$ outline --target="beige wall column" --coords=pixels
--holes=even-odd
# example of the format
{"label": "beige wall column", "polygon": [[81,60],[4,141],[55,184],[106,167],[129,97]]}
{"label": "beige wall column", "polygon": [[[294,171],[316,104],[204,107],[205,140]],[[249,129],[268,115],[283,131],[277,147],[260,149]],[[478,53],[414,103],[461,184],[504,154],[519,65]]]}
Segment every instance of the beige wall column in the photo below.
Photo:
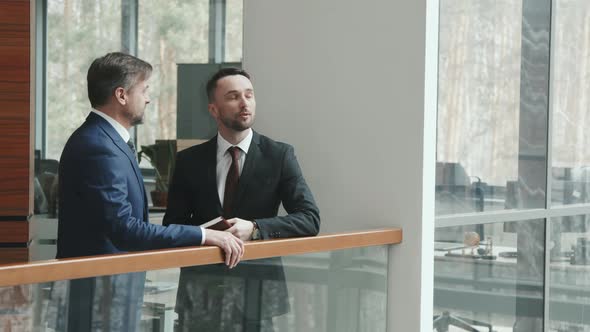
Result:
{"label": "beige wall column", "polygon": [[388,322],[388,331],[432,331],[434,200],[438,18],[438,0],[397,1],[287,0],[246,0],[244,6],[244,67],[252,73],[257,93],[257,117],[255,129],[274,138],[294,145],[305,175],[322,211],[322,232],[331,232],[393,226],[401,226],[404,231],[404,242],[390,250]]}

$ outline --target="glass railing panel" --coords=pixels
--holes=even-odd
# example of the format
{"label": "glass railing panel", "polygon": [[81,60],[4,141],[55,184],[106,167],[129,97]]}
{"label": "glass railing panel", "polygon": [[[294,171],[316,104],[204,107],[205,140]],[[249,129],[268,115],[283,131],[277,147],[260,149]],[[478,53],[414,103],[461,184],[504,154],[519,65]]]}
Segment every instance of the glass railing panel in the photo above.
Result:
{"label": "glass railing panel", "polygon": [[0,327],[6,331],[242,331],[385,331],[387,292],[387,245],[245,261],[230,271],[222,264],[169,269],[0,288]]}
{"label": "glass railing panel", "polygon": [[542,219],[513,222],[473,225],[471,229],[451,228],[457,231],[452,238],[448,229],[438,228],[435,233],[434,298],[434,327],[436,332],[449,331],[543,331],[544,295],[544,260],[545,223]]}
{"label": "glass railing panel", "polygon": [[550,252],[550,274],[548,279],[549,287],[549,331],[553,332],[566,331],[580,331],[585,332],[590,331],[590,218],[587,214],[555,218],[551,218],[549,225],[551,245]]}

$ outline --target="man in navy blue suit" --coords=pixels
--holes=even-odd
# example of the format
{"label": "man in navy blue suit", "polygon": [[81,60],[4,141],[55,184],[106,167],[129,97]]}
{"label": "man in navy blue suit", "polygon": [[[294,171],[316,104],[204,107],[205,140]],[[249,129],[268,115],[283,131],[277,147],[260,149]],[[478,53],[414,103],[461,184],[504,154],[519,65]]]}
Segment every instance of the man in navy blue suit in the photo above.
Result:
{"label": "man in navy blue suit", "polygon": [[[88,71],[88,96],[93,109],[85,121],[71,136],[65,146],[60,160],[59,177],[59,209],[57,258],[119,253],[129,251],[200,245],[216,245],[225,252],[225,264],[232,268],[240,261],[244,251],[242,240],[228,232],[222,232],[189,225],[176,225],[162,226],[149,223],[145,189],[128,129],[142,122],[146,106],[150,101],[147,91],[152,68],[150,64],[133,56],[121,53],[110,53],[94,60]],[[102,280],[106,277],[73,280],[70,284],[68,331],[85,331],[93,329],[99,325],[108,330],[135,331],[138,327],[144,280],[144,273],[133,273]],[[110,322],[96,316],[97,307],[105,304],[105,298],[116,293],[121,298],[112,300],[110,318],[124,313],[125,317]]]}

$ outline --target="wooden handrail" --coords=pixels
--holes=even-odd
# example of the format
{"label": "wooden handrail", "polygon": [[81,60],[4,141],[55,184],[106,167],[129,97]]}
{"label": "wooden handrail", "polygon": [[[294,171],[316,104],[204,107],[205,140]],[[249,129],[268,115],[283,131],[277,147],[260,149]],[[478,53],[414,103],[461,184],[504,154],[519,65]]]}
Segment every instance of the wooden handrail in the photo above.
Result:
{"label": "wooden handrail", "polygon": [[[204,247],[190,247],[129,253],[43,261],[19,264],[0,265],[0,287],[27,284],[109,275],[190,266],[223,263],[223,254],[219,248],[211,246]],[[397,244],[402,241],[402,229],[383,229],[323,235],[315,237],[307,237],[246,242],[245,247],[245,252],[243,260],[251,260],[272,257],[293,255],[379,245]]]}

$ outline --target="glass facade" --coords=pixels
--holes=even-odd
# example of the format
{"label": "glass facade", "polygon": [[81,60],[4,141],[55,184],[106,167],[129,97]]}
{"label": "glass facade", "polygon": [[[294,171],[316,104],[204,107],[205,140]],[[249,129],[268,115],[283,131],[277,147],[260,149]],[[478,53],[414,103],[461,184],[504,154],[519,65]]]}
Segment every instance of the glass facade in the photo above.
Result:
{"label": "glass facade", "polygon": [[590,203],[590,153],[587,148],[590,143],[590,137],[586,132],[590,125],[590,78],[588,74],[590,66],[590,2],[581,0],[561,0],[555,1],[554,32],[552,46],[554,50],[553,57],[552,95],[551,102],[553,118],[552,139],[552,161],[551,176],[552,180],[551,197],[551,202],[553,206]]}
{"label": "glass facade", "polygon": [[[41,158],[58,161],[65,143],[73,131],[83,122],[90,110],[86,88],[86,73],[92,60],[109,52],[124,51],[129,52],[151,63],[154,69],[150,82],[150,92],[151,102],[146,111],[143,125],[137,127],[136,146],[152,144],[159,139],[177,139],[177,64],[205,64],[211,62],[210,49],[212,45],[221,50],[225,57],[220,60],[240,64],[242,57],[242,0],[224,1],[222,16],[210,12],[210,1],[204,0],[195,1],[129,0],[118,1],[58,0],[47,0],[46,33],[47,57],[45,68],[46,109],[43,123],[37,123],[37,135],[45,135],[42,146],[36,146]],[[223,27],[221,37],[216,37],[210,29],[213,20]],[[144,162],[141,167],[151,168],[150,163]]]}
{"label": "glass facade", "polygon": [[440,1],[440,13],[438,126],[437,131],[435,263],[434,327],[436,331],[590,331],[590,302],[587,290],[590,276],[590,244],[587,214],[590,210],[588,190],[588,156],[585,131],[588,126],[588,65],[590,57],[590,5],[585,1],[570,0],[514,1]]}
{"label": "glass facade", "polygon": [[477,232],[464,232],[455,228],[458,237],[465,236],[465,242],[435,242],[434,313],[434,326],[437,331],[461,331],[460,326],[470,326],[487,332],[489,327],[495,331],[521,331],[516,329],[519,326],[528,328],[522,331],[542,331],[544,306],[544,290],[543,286],[544,270],[544,219],[504,223],[482,224],[480,233],[486,237],[478,242],[468,236],[477,237]]}
{"label": "glass facade", "polygon": [[440,5],[439,58],[439,83],[436,182],[436,213],[440,215],[500,210],[508,208],[506,201],[512,198],[507,192],[507,185],[513,186],[518,179],[519,151],[519,109],[520,99],[522,7],[522,1],[466,1],[442,0]]}
{"label": "glass facade", "polygon": [[67,1],[47,1],[47,49],[46,76],[47,148],[45,152],[45,159],[59,160],[63,148],[69,136],[85,119],[90,109],[90,104],[87,97],[86,74],[91,63],[96,57],[112,51],[120,51],[122,30],[121,21],[121,0],[102,1],[84,0],[71,0]]}
{"label": "glass facade", "polygon": [[549,227],[550,232],[549,273],[548,283],[549,289],[548,296],[549,300],[548,309],[549,331],[580,331],[585,332],[590,331],[590,215],[577,215],[550,219]]}
{"label": "glass facade", "polygon": [[187,2],[183,1],[169,1],[151,0],[138,2],[138,56],[143,59],[147,59],[153,66],[154,70],[150,80],[151,102],[148,110],[145,114],[144,124],[138,127],[138,145],[152,144],[157,139],[176,139],[177,81],[177,63],[208,63],[209,33],[209,1],[203,0]]}

